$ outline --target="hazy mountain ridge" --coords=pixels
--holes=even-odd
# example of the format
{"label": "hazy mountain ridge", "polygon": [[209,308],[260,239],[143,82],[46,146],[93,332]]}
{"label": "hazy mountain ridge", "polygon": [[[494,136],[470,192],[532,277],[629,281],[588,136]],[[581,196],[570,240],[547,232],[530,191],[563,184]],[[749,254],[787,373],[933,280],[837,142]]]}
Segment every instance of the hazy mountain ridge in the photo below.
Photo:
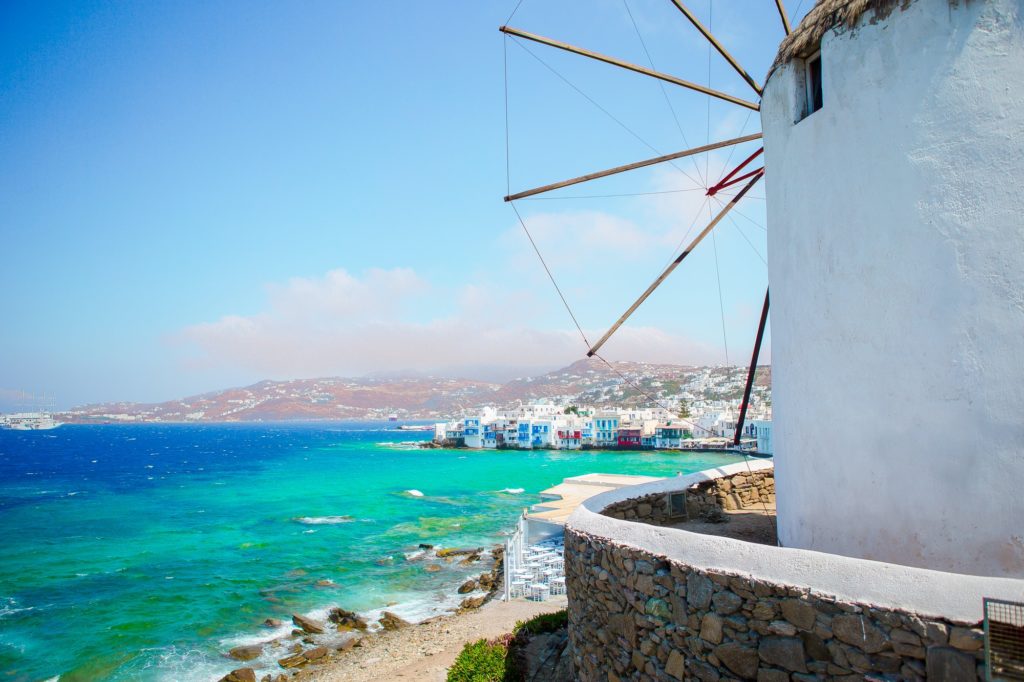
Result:
{"label": "hazy mountain ridge", "polygon": [[[696,375],[705,373],[717,379],[709,397],[730,397],[741,391],[746,369],[735,367],[710,368],[624,361],[611,363],[614,370],[599,360],[587,359],[539,376],[519,378],[503,384],[445,377],[385,378],[327,378],[279,381],[264,380],[247,387],[231,388],[165,402],[149,404],[120,402],[81,406],[60,414],[60,420],[82,423],[111,422],[231,422],[293,420],[376,419],[395,414],[401,419],[445,418],[482,405],[505,407],[545,397],[575,403],[646,404],[663,396],[678,394]],[[759,368],[758,385],[770,380],[770,367]]]}

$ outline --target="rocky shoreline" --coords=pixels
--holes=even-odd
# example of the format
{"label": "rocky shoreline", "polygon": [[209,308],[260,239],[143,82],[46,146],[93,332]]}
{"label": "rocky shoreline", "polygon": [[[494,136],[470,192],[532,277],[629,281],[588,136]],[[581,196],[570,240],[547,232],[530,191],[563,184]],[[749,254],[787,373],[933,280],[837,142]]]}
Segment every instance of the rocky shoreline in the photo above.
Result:
{"label": "rocky shoreline", "polygon": [[[317,666],[336,661],[350,651],[372,646],[381,635],[415,626],[387,609],[373,622],[340,606],[333,606],[323,622],[301,614],[293,614],[291,621],[294,627],[289,634],[263,643],[238,646],[226,651],[224,656],[243,663],[271,655],[281,670],[269,673],[250,666],[240,666],[221,678],[219,682],[283,682],[293,679],[309,666]],[[423,543],[418,548],[446,562],[465,567],[484,561],[485,554],[490,557],[490,569],[462,583],[456,590],[459,595],[468,595],[459,603],[455,616],[478,609],[498,595],[503,583],[504,548],[499,545],[487,551],[483,548],[439,548]],[[285,623],[269,617],[263,624],[269,628],[281,628]],[[452,616],[442,615],[424,621],[418,625],[428,624]]]}

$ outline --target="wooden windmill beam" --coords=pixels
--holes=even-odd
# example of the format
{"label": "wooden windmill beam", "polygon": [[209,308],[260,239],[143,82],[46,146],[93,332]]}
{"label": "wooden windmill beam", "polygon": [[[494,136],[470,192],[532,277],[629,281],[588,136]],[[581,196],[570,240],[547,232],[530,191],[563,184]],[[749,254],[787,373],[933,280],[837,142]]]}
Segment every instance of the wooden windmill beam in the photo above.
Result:
{"label": "wooden windmill beam", "polygon": [[683,3],[679,0],[672,0],[673,3],[679,10],[698,30],[754,90],[760,96],[762,93],[762,89],[758,84],[739,64],[717,39],[713,35]]}
{"label": "wooden windmill beam", "polygon": [[499,30],[503,33],[553,47],[632,71],[705,94],[759,112],[759,105],[755,103],[666,74],[621,60],[565,43],[503,25]]}
{"label": "wooden windmill beam", "polygon": [[766,290],[764,302],[747,377],[744,394],[734,435],[733,446],[739,446],[748,407],[758,360],[768,316],[769,308],[769,291]]}
{"label": "wooden windmill beam", "polygon": [[592,357],[636,310],[671,273],[696,247],[727,214],[752,187],[763,177],[763,173],[759,173],[750,180],[737,195],[733,197],[704,229],[661,274],[612,326],[588,351],[587,356]]}
{"label": "wooden windmill beam", "polygon": [[790,23],[785,9],[783,4],[783,0],[775,0],[776,5],[782,21],[786,35],[788,36],[792,31]]}
{"label": "wooden windmill beam", "polygon": [[505,202],[512,201],[566,187],[628,171],[709,151],[754,140],[761,139],[762,134],[759,133],[709,144],[678,152],[612,168],[527,190],[504,197]]}

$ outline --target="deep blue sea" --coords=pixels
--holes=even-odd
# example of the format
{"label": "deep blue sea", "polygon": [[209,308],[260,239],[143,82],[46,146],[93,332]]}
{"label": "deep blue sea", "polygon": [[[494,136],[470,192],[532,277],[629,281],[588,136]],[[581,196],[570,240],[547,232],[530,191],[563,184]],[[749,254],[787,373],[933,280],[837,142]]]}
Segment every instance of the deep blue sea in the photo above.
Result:
{"label": "deep blue sea", "polygon": [[[234,645],[272,639],[290,628],[273,630],[260,625],[269,616],[287,621],[292,613],[320,614],[334,604],[372,614],[386,606],[412,620],[456,606],[455,587],[482,568],[443,562],[417,549],[420,542],[441,546],[490,546],[501,542],[523,508],[539,501],[537,493],[569,476],[595,472],[661,475],[695,471],[736,460],[723,454],[431,450],[393,444],[428,436],[394,430],[392,423],[328,423],[233,425],[66,425],[48,432],[0,432],[0,680],[215,680],[237,665],[222,655]],[[254,664],[272,670],[272,652]]]}

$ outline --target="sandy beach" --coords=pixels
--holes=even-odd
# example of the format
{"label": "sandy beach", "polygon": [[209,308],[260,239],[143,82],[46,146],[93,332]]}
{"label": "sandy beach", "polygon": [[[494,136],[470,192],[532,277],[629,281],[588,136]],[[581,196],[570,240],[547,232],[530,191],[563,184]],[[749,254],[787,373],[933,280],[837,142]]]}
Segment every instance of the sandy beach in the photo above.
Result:
{"label": "sandy beach", "polygon": [[476,610],[438,617],[422,623],[397,630],[382,632],[365,637],[360,646],[335,654],[325,663],[304,669],[294,679],[306,682],[353,682],[400,679],[442,682],[446,679],[446,671],[466,643],[511,632],[517,621],[526,620],[539,614],[557,611],[566,607],[567,598],[563,595],[541,602],[518,599],[509,602],[491,601]]}

